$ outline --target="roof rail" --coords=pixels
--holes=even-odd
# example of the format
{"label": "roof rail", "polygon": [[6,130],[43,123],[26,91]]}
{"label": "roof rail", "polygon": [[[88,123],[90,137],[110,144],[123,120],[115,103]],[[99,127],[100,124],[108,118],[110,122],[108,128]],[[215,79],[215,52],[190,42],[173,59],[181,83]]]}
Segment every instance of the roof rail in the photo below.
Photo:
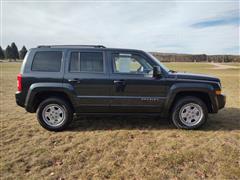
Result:
{"label": "roof rail", "polygon": [[101,45],[41,45],[37,46],[37,48],[106,48],[105,46]]}
{"label": "roof rail", "polygon": [[50,46],[44,45],[41,45],[37,46],[37,48],[50,48]]}

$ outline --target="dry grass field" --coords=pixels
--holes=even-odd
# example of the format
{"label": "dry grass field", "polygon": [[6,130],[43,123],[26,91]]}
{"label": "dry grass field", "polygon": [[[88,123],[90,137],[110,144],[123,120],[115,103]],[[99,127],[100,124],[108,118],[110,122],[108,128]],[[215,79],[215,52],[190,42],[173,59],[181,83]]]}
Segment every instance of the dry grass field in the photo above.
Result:
{"label": "dry grass field", "polygon": [[0,173],[1,179],[206,179],[240,179],[240,84],[240,68],[239,64],[230,64],[239,68],[215,69],[214,64],[194,63],[170,63],[165,65],[175,70],[209,74],[220,77],[222,81],[224,94],[227,94],[227,104],[225,109],[221,110],[218,114],[210,115],[207,125],[200,130],[188,131],[175,129],[173,125],[165,120],[138,117],[132,118],[121,117],[103,118],[81,118],[76,120],[67,131],[56,133],[44,130],[38,123],[34,114],[26,113],[23,108],[18,107],[15,103],[16,77],[20,67],[20,63],[0,63],[0,70],[1,74],[0,85],[1,103],[0,107],[1,115],[1,127],[0,132],[1,148]]}

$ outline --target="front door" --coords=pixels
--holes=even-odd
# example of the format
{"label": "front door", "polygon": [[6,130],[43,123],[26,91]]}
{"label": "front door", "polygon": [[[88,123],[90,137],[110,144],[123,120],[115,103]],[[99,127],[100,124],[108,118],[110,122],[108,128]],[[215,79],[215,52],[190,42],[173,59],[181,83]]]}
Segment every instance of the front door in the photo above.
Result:
{"label": "front door", "polygon": [[160,112],[165,101],[167,90],[167,86],[165,83],[164,78],[158,78],[160,79],[153,78],[153,66],[148,58],[142,54],[134,53],[119,52],[115,52],[110,54],[111,60],[111,66],[112,71],[110,74],[110,78],[112,82],[111,95],[112,99],[111,104],[111,111],[114,112],[137,113],[156,112]]}
{"label": "front door", "polygon": [[108,69],[106,68],[107,64],[105,57],[105,52],[96,50],[73,50],[68,53],[67,60],[67,65],[65,71],[64,81],[72,86],[74,90],[75,94],[75,100],[77,108],[76,109],[77,113],[102,112],[108,112],[109,110],[110,99],[109,99],[111,84],[109,77]]}

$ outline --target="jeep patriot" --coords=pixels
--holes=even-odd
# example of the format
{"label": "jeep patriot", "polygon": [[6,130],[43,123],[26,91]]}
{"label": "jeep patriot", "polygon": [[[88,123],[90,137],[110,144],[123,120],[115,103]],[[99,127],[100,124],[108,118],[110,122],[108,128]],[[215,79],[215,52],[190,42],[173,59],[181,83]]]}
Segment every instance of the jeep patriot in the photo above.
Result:
{"label": "jeep patriot", "polygon": [[17,104],[25,108],[27,112],[33,113],[36,112],[38,121],[43,128],[52,131],[60,131],[66,129],[73,119],[74,115],[127,115],[142,114],[154,115],[171,120],[177,128],[188,129],[196,129],[203,125],[207,120],[208,113],[216,113],[225,106],[226,98],[221,92],[221,84],[219,78],[204,75],[185,73],[181,73],[170,70],[162,64],[151,54],[140,50],[109,48],[99,45],[57,45],[53,46],[40,46],[29,50],[24,59],[20,72],[17,77],[17,82],[18,90],[15,95]]}

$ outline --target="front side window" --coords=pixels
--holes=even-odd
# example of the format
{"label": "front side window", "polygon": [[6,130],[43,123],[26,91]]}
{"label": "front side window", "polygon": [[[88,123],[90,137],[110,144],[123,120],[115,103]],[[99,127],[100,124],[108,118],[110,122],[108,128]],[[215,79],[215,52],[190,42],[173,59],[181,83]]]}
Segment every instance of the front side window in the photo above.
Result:
{"label": "front side window", "polygon": [[70,62],[70,72],[103,72],[103,54],[100,52],[73,52],[71,53]]}
{"label": "front side window", "polygon": [[36,53],[33,60],[32,67],[32,71],[36,71],[53,72],[60,72],[62,56],[62,52],[60,51],[39,51],[41,52],[36,52]]}
{"label": "front side window", "polygon": [[151,65],[147,62],[147,60],[142,57],[138,55],[130,54],[114,54],[113,57],[113,68],[115,73],[124,73],[141,74],[149,74],[152,70],[153,69]]}

